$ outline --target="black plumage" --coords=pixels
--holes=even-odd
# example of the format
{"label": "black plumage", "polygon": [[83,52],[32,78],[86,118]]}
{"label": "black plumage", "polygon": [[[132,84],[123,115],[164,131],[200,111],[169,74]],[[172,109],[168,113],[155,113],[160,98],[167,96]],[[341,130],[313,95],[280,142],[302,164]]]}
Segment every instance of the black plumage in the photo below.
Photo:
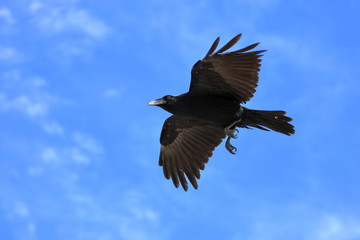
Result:
{"label": "black plumage", "polygon": [[159,106],[173,115],[166,120],[162,129],[160,140],[161,146],[159,161],[159,165],[163,167],[164,176],[168,179],[172,179],[173,183],[177,187],[181,184],[186,192],[188,188],[187,178],[196,190],[198,186],[197,181],[200,177],[200,170],[203,170],[214,149],[220,144],[223,138],[228,137],[225,146],[230,153],[235,154],[236,148],[230,144],[230,139],[235,138],[238,131],[235,127],[248,128],[253,127],[267,131],[272,130],[289,136],[295,133],[294,127],[289,123],[292,119],[286,116],[286,111],[268,111],[248,109],[240,105],[252,98],[258,83],[258,74],[260,70],[261,54],[266,51],[252,51],[259,43],[254,44],[236,51],[223,53],[240,40],[241,33],[231,40],[224,46],[214,53],[221,38],[217,38],[203,59],[198,61],[193,67],[191,73],[191,84],[188,92],[177,96],[167,95],[159,99],[150,102],[149,105]]}

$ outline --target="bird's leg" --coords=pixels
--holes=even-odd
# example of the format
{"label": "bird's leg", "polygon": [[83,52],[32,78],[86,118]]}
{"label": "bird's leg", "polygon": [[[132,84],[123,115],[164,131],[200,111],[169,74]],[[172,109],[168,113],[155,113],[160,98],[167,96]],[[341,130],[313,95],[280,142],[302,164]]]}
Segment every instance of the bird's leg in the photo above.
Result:
{"label": "bird's leg", "polygon": [[236,124],[242,121],[241,117],[240,119],[235,121],[231,124],[225,128],[225,131],[226,135],[232,138],[236,139],[239,132],[235,127]]}
{"label": "bird's leg", "polygon": [[230,142],[231,139],[236,139],[237,137],[237,135],[239,131],[235,128],[233,127],[232,129],[228,127],[226,127],[225,130],[225,132],[228,137],[225,144],[226,149],[232,154],[235,154],[237,150],[236,147],[233,146]]}
{"label": "bird's leg", "polygon": [[236,139],[239,132],[236,128],[236,124],[240,122],[242,120],[241,118],[235,121],[231,124],[225,128],[225,132],[228,137],[225,144],[226,149],[232,154],[235,154],[237,150],[237,148],[233,146],[230,142],[231,138]]}

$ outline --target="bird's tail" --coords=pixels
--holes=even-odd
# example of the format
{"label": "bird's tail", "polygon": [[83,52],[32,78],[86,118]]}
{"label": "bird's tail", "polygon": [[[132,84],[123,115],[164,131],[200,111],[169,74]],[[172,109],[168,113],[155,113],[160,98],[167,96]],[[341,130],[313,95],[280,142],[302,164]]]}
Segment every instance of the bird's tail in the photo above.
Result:
{"label": "bird's tail", "polygon": [[270,129],[277,132],[282,133],[289,136],[295,133],[294,126],[288,123],[293,120],[289,117],[285,116],[286,112],[284,111],[272,111],[256,110],[244,108],[244,111],[242,117],[242,121],[238,125],[238,127],[242,127],[249,128],[253,127],[268,131]]}

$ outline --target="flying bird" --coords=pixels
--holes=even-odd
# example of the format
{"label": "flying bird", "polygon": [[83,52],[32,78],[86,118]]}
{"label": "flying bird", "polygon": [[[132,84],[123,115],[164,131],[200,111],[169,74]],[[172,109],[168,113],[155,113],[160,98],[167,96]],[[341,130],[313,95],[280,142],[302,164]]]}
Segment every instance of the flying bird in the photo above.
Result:
{"label": "flying bird", "polygon": [[267,50],[250,51],[260,44],[256,43],[236,51],[225,52],[239,41],[241,34],[239,34],[221,48],[215,52],[221,38],[216,39],[203,59],[196,62],[191,71],[191,80],[189,92],[178,95],[168,95],[147,103],[153,106],[158,106],[172,114],[164,123],[161,133],[160,140],[161,146],[159,160],[159,165],[163,167],[163,172],[166,179],[171,179],[176,188],[181,184],[184,190],[188,191],[188,180],[196,190],[198,186],[197,179],[200,179],[200,170],[204,170],[206,164],[211,156],[214,150],[226,136],[225,148],[234,155],[237,149],[230,143],[230,139],[236,139],[238,132],[237,127],[244,128],[256,128],[267,131],[272,130],[289,136],[295,133],[294,126],[289,123],[292,119],[286,116],[286,112],[278,110],[274,111],[257,110],[249,109],[240,105],[245,103],[253,97],[258,81],[258,74],[260,70],[261,54]]}

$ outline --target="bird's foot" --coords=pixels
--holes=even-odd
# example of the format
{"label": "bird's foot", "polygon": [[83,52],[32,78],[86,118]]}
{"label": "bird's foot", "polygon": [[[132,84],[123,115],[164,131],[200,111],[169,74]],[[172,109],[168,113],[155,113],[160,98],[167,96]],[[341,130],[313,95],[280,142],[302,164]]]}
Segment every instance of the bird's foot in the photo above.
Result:
{"label": "bird's foot", "polygon": [[231,139],[236,139],[238,136],[239,131],[236,128],[236,124],[240,122],[241,120],[241,118],[234,122],[230,125],[225,128],[225,133],[228,137],[225,144],[226,149],[232,154],[235,154],[237,150],[237,148],[233,146],[230,142]]}
{"label": "bird's foot", "polygon": [[237,150],[237,148],[233,146],[230,142],[230,141],[232,137],[230,136],[228,136],[228,137],[225,144],[226,149],[232,154],[235,154]]}
{"label": "bird's foot", "polygon": [[234,129],[226,128],[225,129],[225,134],[229,137],[235,139],[239,136],[238,135],[239,131],[235,128]]}
{"label": "bird's foot", "polygon": [[241,118],[235,121],[231,124],[229,126],[225,127],[225,131],[226,135],[232,138],[236,139],[239,132],[236,128],[236,124],[238,124],[242,120]]}

